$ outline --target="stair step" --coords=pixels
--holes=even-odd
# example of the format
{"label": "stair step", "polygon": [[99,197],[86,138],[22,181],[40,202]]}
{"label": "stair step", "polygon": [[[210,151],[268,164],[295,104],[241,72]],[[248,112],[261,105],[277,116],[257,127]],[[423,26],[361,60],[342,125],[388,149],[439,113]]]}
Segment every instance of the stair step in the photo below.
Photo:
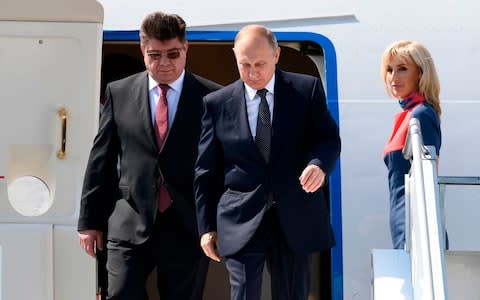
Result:
{"label": "stair step", "polygon": [[445,257],[449,299],[480,299],[480,251],[445,251]]}

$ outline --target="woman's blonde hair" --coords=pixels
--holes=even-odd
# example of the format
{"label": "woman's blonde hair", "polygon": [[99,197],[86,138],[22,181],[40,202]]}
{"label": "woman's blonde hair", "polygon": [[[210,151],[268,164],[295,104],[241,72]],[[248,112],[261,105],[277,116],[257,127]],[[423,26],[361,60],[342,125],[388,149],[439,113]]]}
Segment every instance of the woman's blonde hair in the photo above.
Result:
{"label": "woman's blonde hair", "polygon": [[393,97],[391,89],[386,80],[387,74],[387,67],[392,57],[398,56],[402,61],[415,63],[420,70],[421,76],[419,83],[419,91],[425,98],[427,103],[431,104],[439,117],[441,115],[441,111],[439,95],[440,91],[440,84],[433,60],[428,50],[421,44],[419,42],[407,40],[402,40],[391,43],[385,50],[381,62],[381,75],[382,79],[385,83],[389,95]]}

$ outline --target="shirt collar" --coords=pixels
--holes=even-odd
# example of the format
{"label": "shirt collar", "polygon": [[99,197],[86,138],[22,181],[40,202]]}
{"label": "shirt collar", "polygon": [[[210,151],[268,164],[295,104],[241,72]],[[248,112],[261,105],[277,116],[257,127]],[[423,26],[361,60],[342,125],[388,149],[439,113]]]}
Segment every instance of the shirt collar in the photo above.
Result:
{"label": "shirt collar", "polygon": [[[252,88],[245,83],[244,83],[247,99],[247,100],[252,101],[256,95],[257,91],[257,90]],[[269,81],[265,87],[265,88],[269,93],[273,95],[274,93],[275,75],[274,73],[273,75],[270,81]]]}
{"label": "shirt collar", "polygon": [[[181,91],[181,87],[182,88],[185,75],[185,69],[184,69],[181,74],[176,80],[171,83],[167,84],[171,87],[170,88],[177,92]],[[158,86],[158,82],[156,81],[148,74],[148,90],[150,91]]]}

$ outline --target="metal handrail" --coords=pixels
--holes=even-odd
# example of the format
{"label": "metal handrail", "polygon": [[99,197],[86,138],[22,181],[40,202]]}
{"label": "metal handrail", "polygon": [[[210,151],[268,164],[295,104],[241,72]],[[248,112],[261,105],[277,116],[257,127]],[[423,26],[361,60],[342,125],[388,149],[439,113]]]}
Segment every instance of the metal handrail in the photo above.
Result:
{"label": "metal handrail", "polygon": [[438,183],[441,185],[480,185],[480,177],[468,176],[438,176]]}
{"label": "metal handrail", "polygon": [[[430,156],[430,152],[428,148],[424,145],[419,122],[417,119],[413,118],[410,121],[406,139],[405,144],[402,150],[403,157],[407,160],[411,160],[414,156],[413,151],[413,145],[414,141],[413,136],[417,136],[419,142],[417,147],[420,151],[420,155]],[[434,153],[433,155],[435,155],[435,151]]]}
{"label": "metal handrail", "polygon": [[[438,176],[437,180],[438,182],[440,194],[440,205],[442,213],[442,228],[443,234],[446,238],[446,220],[445,199],[445,195],[447,186],[480,186],[480,177],[470,176]],[[449,246],[447,242],[444,248],[448,250]]]}
{"label": "metal handrail", "polygon": [[[446,288],[445,265],[443,243],[441,212],[439,205],[439,192],[436,169],[436,152],[435,147],[424,145],[419,122],[416,118],[411,118],[405,146],[402,152],[405,158],[412,161],[410,172],[406,180],[406,191],[407,225],[406,229],[407,251],[411,252],[412,273],[415,298],[442,300],[447,298]],[[413,241],[409,233],[413,229],[412,224],[416,227],[412,232],[416,237]],[[427,277],[417,278],[421,274]],[[408,217],[412,211],[412,218]]]}

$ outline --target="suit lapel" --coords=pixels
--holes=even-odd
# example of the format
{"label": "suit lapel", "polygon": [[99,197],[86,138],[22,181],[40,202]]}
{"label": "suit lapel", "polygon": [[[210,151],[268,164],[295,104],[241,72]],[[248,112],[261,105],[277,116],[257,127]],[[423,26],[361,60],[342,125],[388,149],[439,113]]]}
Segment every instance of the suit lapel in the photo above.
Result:
{"label": "suit lapel", "polygon": [[285,136],[282,132],[286,130],[286,126],[292,121],[289,115],[289,108],[288,101],[292,98],[291,93],[292,89],[291,87],[292,83],[284,78],[282,71],[277,69],[275,77],[274,94],[274,107],[272,125],[271,157],[271,160],[275,159],[276,151],[281,148],[282,141],[280,137]]}
{"label": "suit lapel", "polygon": [[[138,84],[135,85],[138,87],[138,99],[140,99],[140,115],[143,121],[148,138],[156,149],[162,151],[158,148],[158,144],[155,129],[151,115],[151,110],[149,98],[148,83],[148,77],[145,72],[145,76],[141,76]],[[180,126],[178,120],[185,119],[181,115],[187,113],[185,109],[188,105],[188,99],[191,99],[195,97],[194,92],[196,89],[192,88],[193,82],[193,76],[186,70],[184,81],[175,116],[172,125],[169,129],[163,145],[167,144],[169,137],[176,127]]]}
{"label": "suit lapel", "polygon": [[245,92],[243,82],[239,80],[236,84],[231,96],[225,103],[225,115],[227,119],[233,126],[238,128],[238,135],[236,138],[247,141],[256,147],[253,139],[248,120],[248,116],[246,107]]}
{"label": "suit lapel", "polygon": [[144,72],[142,76],[139,76],[132,88],[136,88],[138,90],[134,93],[139,96],[137,98],[139,102],[139,115],[145,128],[146,134],[153,147],[158,148],[157,140],[153,123],[151,115],[151,110],[149,98],[148,87],[148,79],[147,72]]}
{"label": "suit lapel", "polygon": [[227,131],[230,138],[237,140],[238,146],[239,144],[238,151],[242,151],[242,155],[254,157],[259,163],[265,162],[253,138],[248,119],[248,115],[246,106],[245,91],[243,82],[239,80],[235,85],[230,98],[225,101],[224,110],[224,116],[223,129]]}
{"label": "suit lapel", "polygon": [[[189,107],[195,105],[191,101],[199,97],[195,92],[199,90],[194,87],[194,80],[193,76],[189,71],[185,70],[185,74],[182,88],[177,106],[176,112],[173,120],[172,125],[169,129],[165,141],[166,144],[169,136],[172,132],[174,133],[176,127],[182,126],[181,124],[182,120],[188,119]],[[194,107],[190,107],[191,110]]]}

